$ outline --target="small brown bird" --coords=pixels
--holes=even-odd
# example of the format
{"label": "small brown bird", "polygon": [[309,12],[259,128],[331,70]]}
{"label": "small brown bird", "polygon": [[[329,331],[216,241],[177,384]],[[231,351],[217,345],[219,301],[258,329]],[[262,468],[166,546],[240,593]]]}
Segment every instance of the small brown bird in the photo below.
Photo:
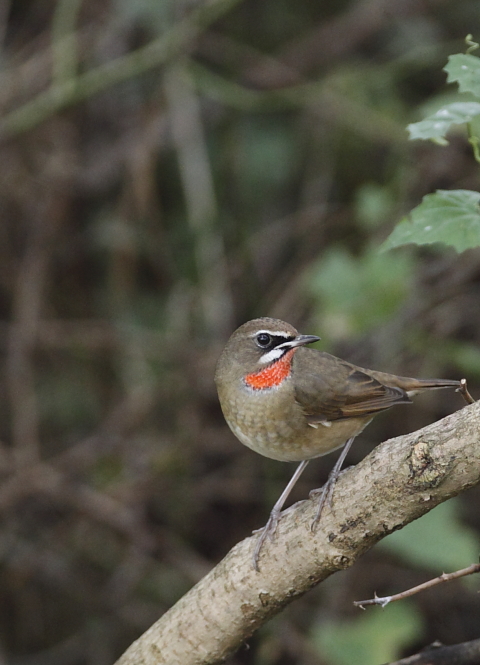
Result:
{"label": "small brown bird", "polygon": [[324,487],[312,527],[318,522],[326,499],[330,501],[335,483],[346,455],[354,439],[377,414],[395,405],[411,402],[410,396],[424,390],[447,387],[460,388],[460,382],[453,380],[408,378],[361,368],[327,353],[304,347],[321,339],[312,335],[301,335],[293,326],[280,320],[271,318],[259,318],[248,322],[238,328],[229,339],[217,363],[215,378],[222,411],[231,430],[243,444],[262,455],[276,460],[301,462],[273,509],[266,525],[259,536],[253,556],[253,567],[258,570],[258,558],[265,539],[274,535],[282,508],[291,490],[310,460],[345,446]]}

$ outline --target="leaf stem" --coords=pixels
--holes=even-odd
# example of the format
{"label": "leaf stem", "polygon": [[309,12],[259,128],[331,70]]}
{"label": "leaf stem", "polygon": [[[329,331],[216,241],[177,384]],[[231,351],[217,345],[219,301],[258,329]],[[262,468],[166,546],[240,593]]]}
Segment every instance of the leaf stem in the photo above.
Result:
{"label": "leaf stem", "polygon": [[472,34],[468,34],[465,39],[465,43],[470,47],[466,50],[466,54],[470,54],[474,51],[480,48],[479,44],[473,41],[473,37]]}
{"label": "leaf stem", "polygon": [[480,141],[479,137],[475,134],[473,130],[472,123],[467,123],[468,140],[472,147],[475,160],[480,164],[480,147],[479,145]]}

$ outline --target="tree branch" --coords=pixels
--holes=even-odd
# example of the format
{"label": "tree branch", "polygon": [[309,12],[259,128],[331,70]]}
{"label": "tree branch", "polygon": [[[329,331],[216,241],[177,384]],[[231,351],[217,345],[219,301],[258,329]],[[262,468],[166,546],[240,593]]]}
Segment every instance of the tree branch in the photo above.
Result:
{"label": "tree branch", "polygon": [[441,584],[473,574],[480,573],[480,563],[473,564],[463,569],[455,571],[451,573],[443,573],[435,578],[391,596],[380,597],[376,596],[370,599],[361,601],[354,601],[354,605],[362,609],[370,605],[379,605],[385,608],[389,603],[405,599],[439,584]]}
{"label": "tree branch", "polygon": [[439,645],[435,644],[423,650],[419,653],[413,656],[389,664],[392,665],[477,665],[480,661],[480,639],[449,646]]}
{"label": "tree branch", "polygon": [[236,545],[218,565],[128,649],[116,665],[203,665],[215,663],[232,653],[258,628],[292,601],[335,572],[350,566],[379,540],[429,511],[435,506],[480,482],[480,404],[478,402],[417,432],[390,440],[380,445],[358,465],[341,475],[336,486],[332,509],[326,506],[315,534],[310,528],[316,509],[316,501],[309,500],[297,503],[281,517],[275,542],[266,542],[260,561],[260,573],[252,569],[251,556],[257,536],[250,537]]}

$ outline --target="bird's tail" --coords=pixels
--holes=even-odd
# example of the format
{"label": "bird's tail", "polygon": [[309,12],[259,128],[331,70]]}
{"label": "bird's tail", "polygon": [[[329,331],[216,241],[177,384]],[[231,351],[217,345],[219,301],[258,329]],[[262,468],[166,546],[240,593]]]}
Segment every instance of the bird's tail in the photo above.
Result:
{"label": "bird's tail", "polygon": [[418,379],[407,377],[396,376],[380,372],[371,373],[372,375],[386,385],[401,388],[410,396],[423,391],[431,389],[452,388],[458,389],[461,385],[461,382],[457,380],[441,379]]}

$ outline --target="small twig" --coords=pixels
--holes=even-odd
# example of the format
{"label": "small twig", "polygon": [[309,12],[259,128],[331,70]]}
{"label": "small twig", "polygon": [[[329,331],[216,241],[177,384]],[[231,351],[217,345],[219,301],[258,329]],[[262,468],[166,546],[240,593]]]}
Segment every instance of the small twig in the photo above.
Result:
{"label": "small twig", "polygon": [[460,382],[461,386],[455,391],[461,394],[465,400],[467,404],[473,404],[475,401],[469,392],[467,387],[467,383],[466,379],[462,379]]}
{"label": "small twig", "polygon": [[111,86],[127,81],[167,62],[178,56],[183,51],[188,49],[201,32],[235,6],[239,0],[211,0],[197,6],[183,19],[158,38],[132,52],[100,65],[62,83],[54,82],[51,87],[16,109],[8,113],[2,120],[0,127],[0,140],[12,137],[31,129],[58,112],[103,91]]}
{"label": "small twig", "polygon": [[374,598],[361,601],[354,601],[354,605],[363,609],[368,605],[378,605],[384,607],[391,602],[403,599],[444,582],[450,581],[456,579],[469,575],[480,572],[480,563],[473,564],[466,568],[447,574],[445,573],[433,579],[404,591],[400,593],[384,597],[379,597],[375,594]]}
{"label": "small twig", "polygon": [[56,84],[61,85],[66,83],[75,78],[78,60],[78,52],[77,35],[75,32],[75,26],[80,9],[82,0],[60,0],[57,4],[54,12],[52,24],[53,79]]}

